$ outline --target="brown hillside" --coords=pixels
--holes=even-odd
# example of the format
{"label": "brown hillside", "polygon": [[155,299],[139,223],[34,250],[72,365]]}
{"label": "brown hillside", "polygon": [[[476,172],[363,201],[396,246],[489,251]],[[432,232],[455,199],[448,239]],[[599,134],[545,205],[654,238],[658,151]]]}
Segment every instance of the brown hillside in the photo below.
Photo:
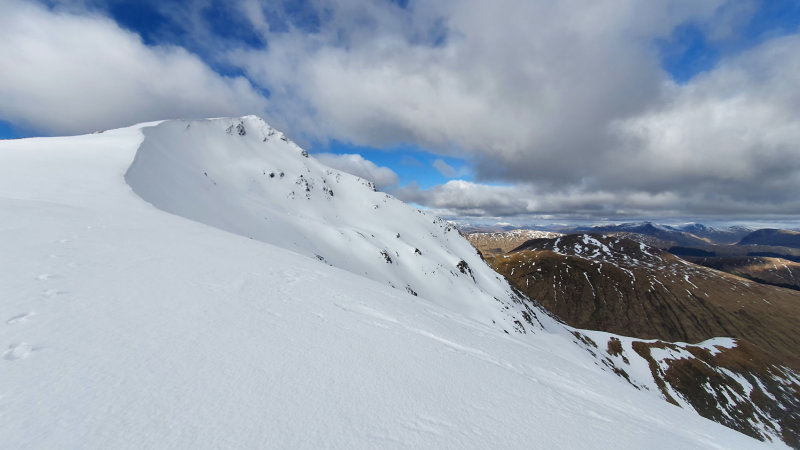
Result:
{"label": "brown hillside", "polygon": [[688,261],[743,277],[757,282],[796,290],[800,290],[800,263],[781,258],[748,256],[750,257],[684,257]]}
{"label": "brown hillside", "polygon": [[532,239],[547,238],[554,238],[562,235],[558,233],[533,230],[518,229],[509,231],[495,232],[476,232],[470,233],[465,236],[474,247],[476,247],[484,257],[488,256],[492,256],[505,253],[515,248]]}
{"label": "brown hillside", "polygon": [[535,299],[568,324],[579,328],[599,330],[623,335],[677,342],[698,342],[717,336],[737,337],[762,348],[793,367],[800,368],[800,292],[756,283],[736,276],[686,262],[666,252],[626,239],[586,235],[569,235],[561,238],[533,240],[508,254],[488,259],[489,264],[526,294]]}

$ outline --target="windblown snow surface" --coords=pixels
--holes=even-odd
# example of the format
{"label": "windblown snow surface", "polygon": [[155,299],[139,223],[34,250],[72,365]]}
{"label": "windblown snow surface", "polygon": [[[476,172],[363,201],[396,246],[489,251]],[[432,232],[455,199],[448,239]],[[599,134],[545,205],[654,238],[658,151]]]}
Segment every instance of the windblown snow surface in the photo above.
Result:
{"label": "windblown snow surface", "polygon": [[525,306],[447,223],[371,189],[368,182],[323,166],[257,117],[151,123],[84,136],[0,141],[0,448],[750,448],[765,444],[669,404],[602,369],[562,324]]}

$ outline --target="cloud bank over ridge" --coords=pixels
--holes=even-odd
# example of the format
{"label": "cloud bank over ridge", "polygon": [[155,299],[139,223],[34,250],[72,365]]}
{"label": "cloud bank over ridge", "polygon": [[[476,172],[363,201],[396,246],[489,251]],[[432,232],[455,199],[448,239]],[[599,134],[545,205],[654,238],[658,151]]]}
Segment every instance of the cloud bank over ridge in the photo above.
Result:
{"label": "cloud bank over ridge", "polygon": [[[159,31],[164,43],[148,45],[104,16],[111,10],[94,1],[60,1],[55,9],[29,5],[11,11],[0,52],[24,60],[22,36],[45,47],[75,49],[69,60],[85,66],[84,53],[101,56],[96,79],[118,81],[108,88],[101,81],[92,97],[93,77],[54,57],[40,62],[62,84],[51,89],[21,75],[40,67],[32,63],[19,69],[16,78],[0,74],[10,100],[0,103],[0,119],[38,120],[54,131],[79,129],[96,116],[123,119],[257,113],[304,143],[337,141],[378,148],[408,143],[441,155],[470,161],[469,171],[457,170],[443,161],[435,167],[446,177],[471,176],[424,190],[405,182],[391,191],[398,196],[448,215],[625,217],[650,215],[800,218],[800,209],[800,127],[795,123],[800,107],[800,36],[796,27],[742,43],[740,33],[758,11],[759,3],[752,1],[625,0],[530,2],[525,0],[406,2],[354,0],[315,0],[300,3],[241,0],[226,2],[223,16],[237,25],[235,34],[208,17],[218,6],[214,0],[191,0],[178,6],[144,1],[175,29]],[[679,35],[689,27],[720,48],[734,48],[705,70],[679,82],[664,68],[665,49],[680,48]],[[389,188],[399,183],[364,159],[327,155],[328,160],[341,163]],[[73,98],[55,102],[65,91],[107,101],[89,102],[68,119],[40,113],[51,105],[63,109]],[[27,15],[53,29],[39,37],[24,24]],[[83,50],[67,38],[99,43]],[[128,68],[113,55],[134,55]],[[235,76],[219,75],[220,66]],[[70,21],[83,24],[69,30]]]}

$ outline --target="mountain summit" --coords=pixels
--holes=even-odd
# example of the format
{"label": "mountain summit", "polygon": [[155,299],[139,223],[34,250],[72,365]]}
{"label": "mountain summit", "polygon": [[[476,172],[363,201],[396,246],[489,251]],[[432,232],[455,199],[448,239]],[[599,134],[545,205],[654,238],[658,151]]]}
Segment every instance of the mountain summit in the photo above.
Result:
{"label": "mountain summit", "polygon": [[372,182],[334,170],[321,164],[285,136],[258,117],[248,116],[238,119],[185,122],[175,121],[144,129],[144,140],[124,177],[133,191],[159,209],[259,241],[275,245],[438,303],[445,307],[461,311],[484,323],[496,323],[508,330],[533,326],[535,312],[525,306],[505,281],[483,263],[473,247],[448,223],[376,190]]}

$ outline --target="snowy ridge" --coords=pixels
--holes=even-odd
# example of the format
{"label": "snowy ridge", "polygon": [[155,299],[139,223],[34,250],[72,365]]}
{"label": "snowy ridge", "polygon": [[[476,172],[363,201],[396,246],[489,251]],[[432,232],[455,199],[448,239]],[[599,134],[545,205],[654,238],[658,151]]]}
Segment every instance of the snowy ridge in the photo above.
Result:
{"label": "snowy ridge", "polygon": [[440,304],[486,323],[497,323],[509,331],[542,326],[535,320],[536,312],[525,306],[504,280],[486,265],[468,242],[448,223],[375,190],[371,182],[324,166],[260,118],[250,116],[239,119],[221,119],[189,122],[171,121],[144,130],[145,137],[125,178],[137,194],[160,209],[234,233],[282,247]]}
{"label": "snowy ridge", "polygon": [[482,238],[491,241],[503,241],[510,238],[526,240],[544,238],[553,238],[564,234],[561,233],[546,231],[523,229],[517,229],[501,232],[481,232],[469,233],[470,236]]}
{"label": "snowy ridge", "polygon": [[[328,202],[364,186],[350,177],[329,200],[311,160],[287,151],[286,161],[271,160],[287,184],[276,188],[246,176],[253,168],[224,163],[223,155],[238,154],[249,164],[256,145],[284,142],[278,134],[262,136],[243,119],[245,135],[240,136],[234,119],[148,124],[86,136],[0,141],[0,252],[11,257],[0,258],[0,435],[8,448],[528,448],[532,446],[555,448],[754,448],[759,442],[646,395],[598,367],[582,346],[575,346],[566,330],[542,316],[548,332],[503,334],[514,316],[495,312],[498,323],[478,317],[486,310],[512,308],[489,296],[503,293],[504,283],[494,284],[453,238],[427,215],[409,225],[437,235],[412,240],[407,228],[356,239],[342,228],[331,233],[376,267],[366,268],[369,278],[349,269],[366,267],[360,260],[348,267],[336,252],[319,255],[349,270],[329,266],[311,253],[321,250],[313,241],[297,241],[315,213],[302,210],[303,202]],[[436,296],[441,286],[415,296],[389,281],[409,281],[390,270],[377,249],[400,252],[404,265],[408,260],[395,240],[406,237],[409,246],[431,245],[427,264],[456,264],[430,277],[456,293],[480,286],[475,306],[466,299]],[[259,192],[263,188],[299,210],[275,208],[270,217],[297,214],[295,235],[253,236],[252,223],[237,220],[263,219],[266,198],[253,195],[230,206],[224,193],[242,195],[241,187]],[[148,201],[205,219],[203,223],[168,214],[142,200],[137,194],[149,196]],[[305,167],[314,175],[311,200],[297,180]],[[383,194],[365,196],[362,209],[369,210]],[[445,249],[434,248],[445,236],[451,240]],[[463,259],[471,270],[457,269]],[[317,219],[330,220],[323,209]],[[181,132],[185,141],[169,134]]]}

